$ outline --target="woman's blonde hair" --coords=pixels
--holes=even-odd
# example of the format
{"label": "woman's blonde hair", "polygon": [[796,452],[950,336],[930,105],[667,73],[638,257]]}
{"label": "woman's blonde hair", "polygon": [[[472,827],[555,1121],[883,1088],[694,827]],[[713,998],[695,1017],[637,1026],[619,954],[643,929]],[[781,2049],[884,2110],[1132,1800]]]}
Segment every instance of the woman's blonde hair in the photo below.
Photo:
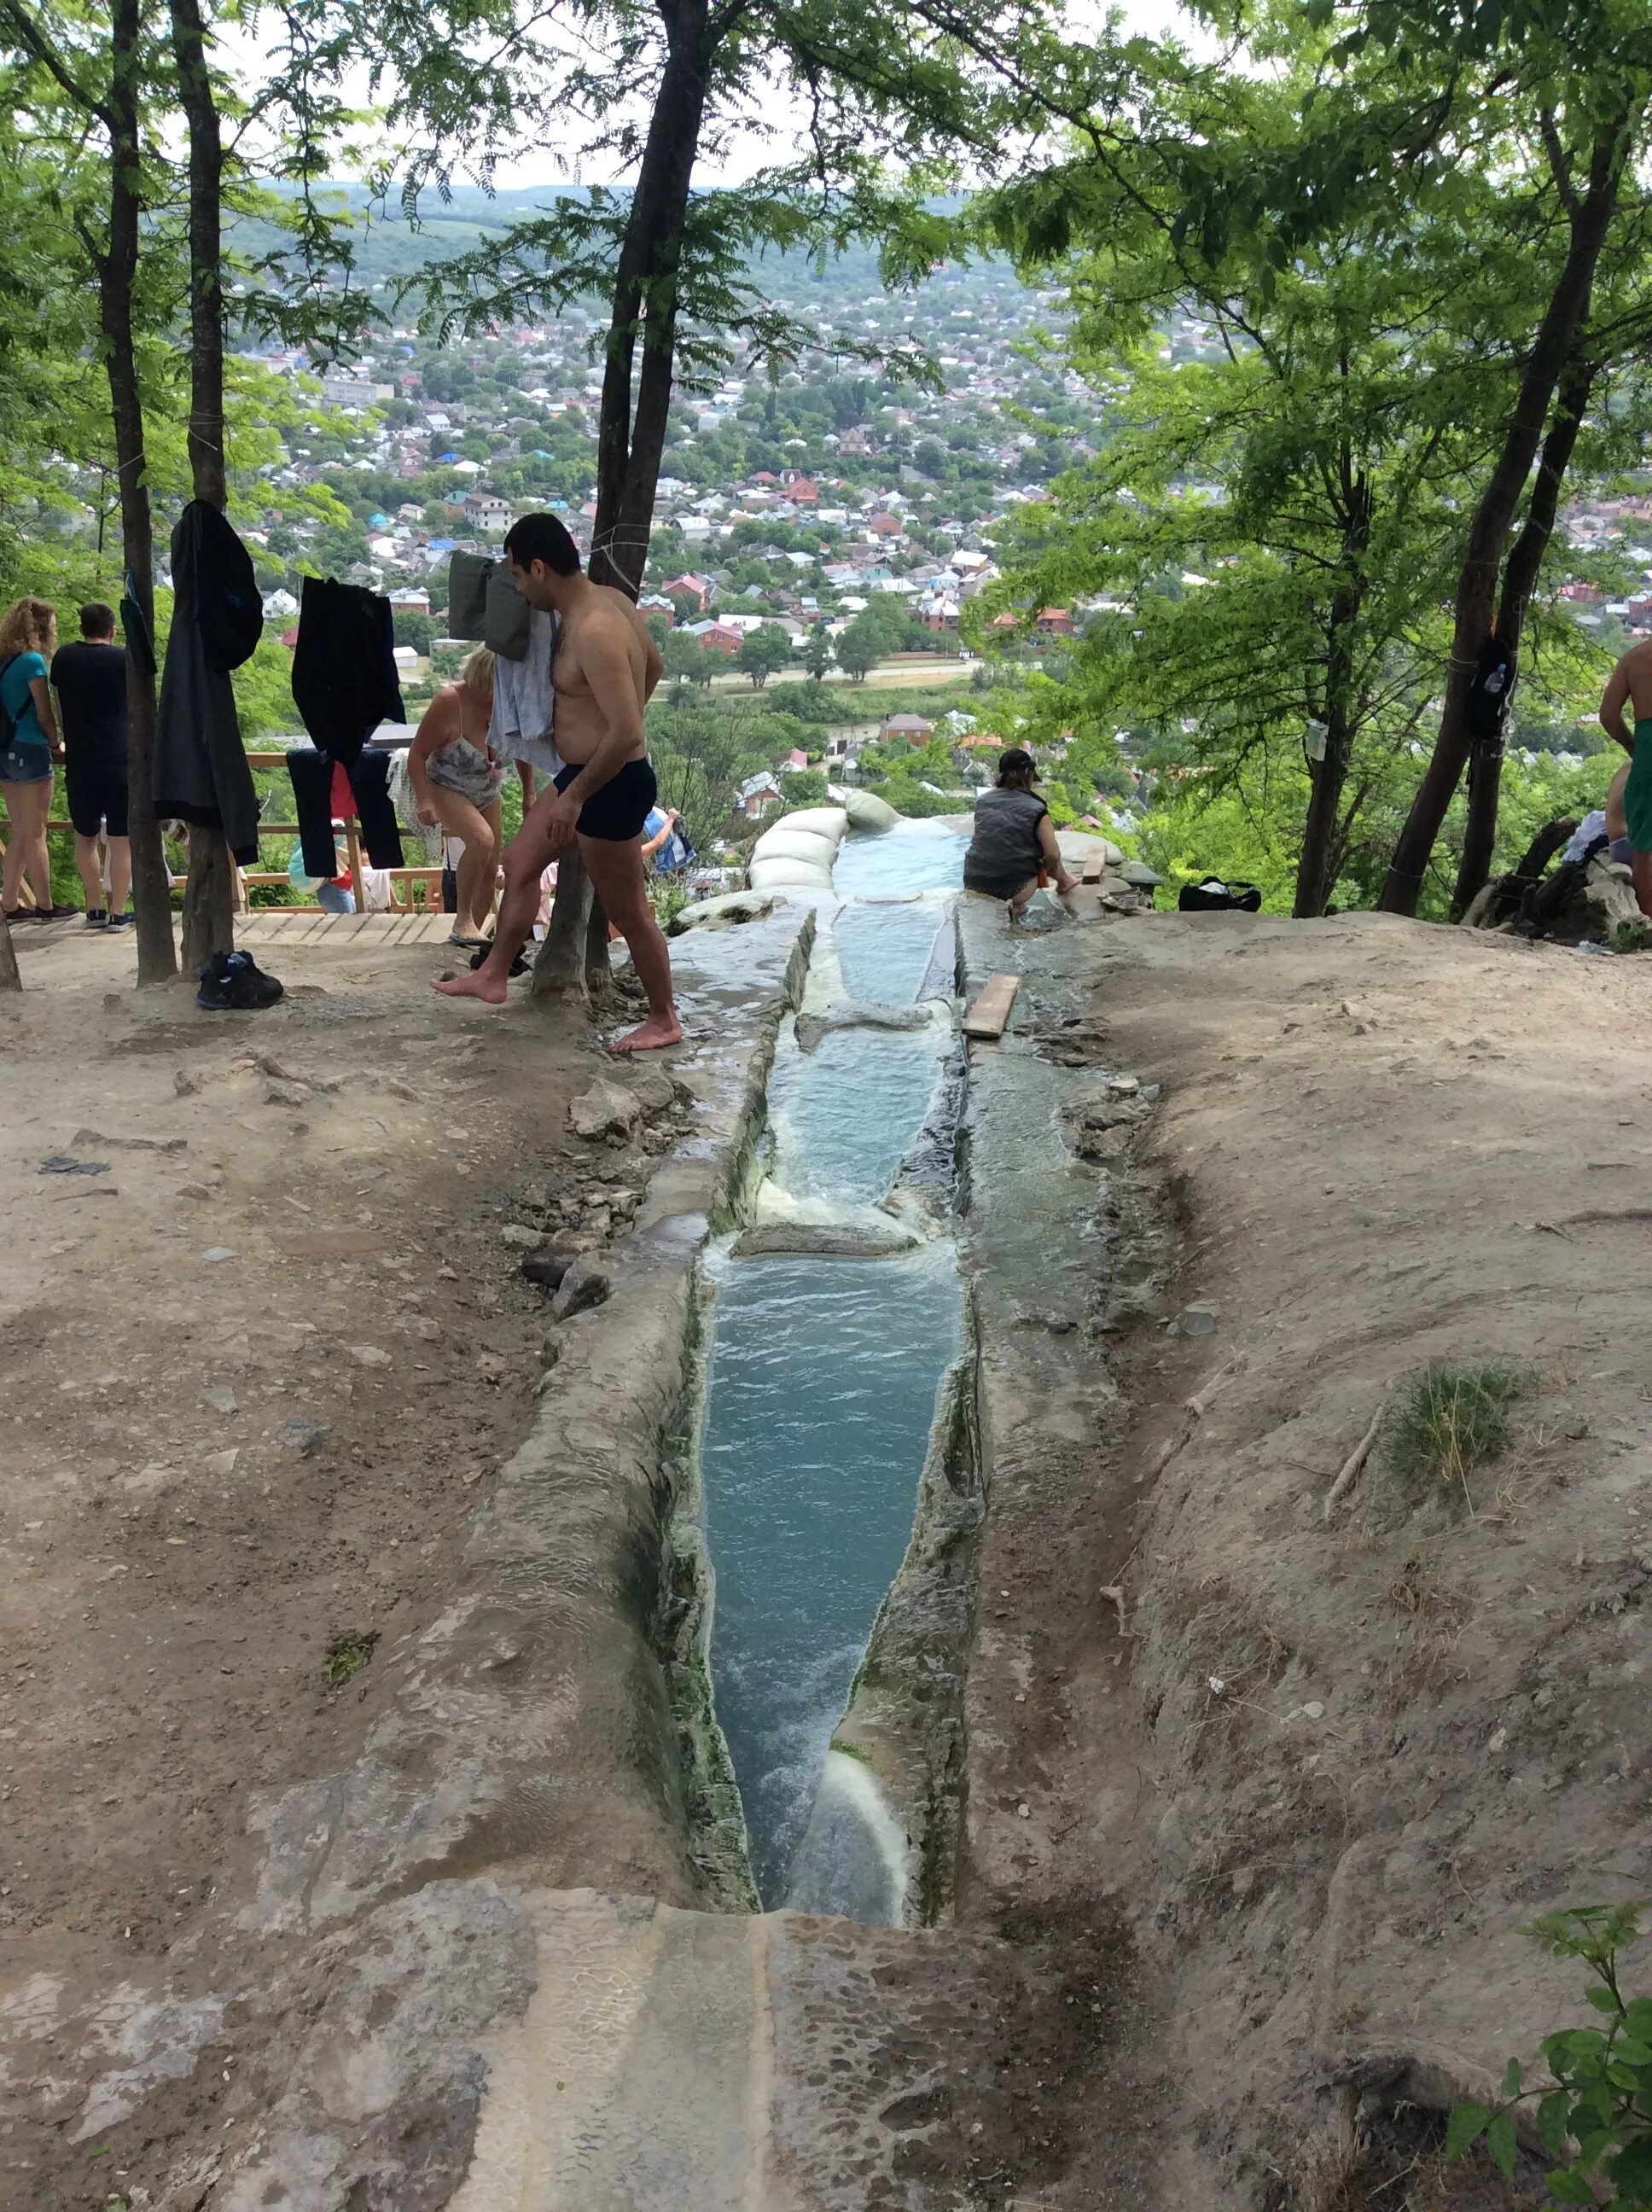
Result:
{"label": "woman's blonde hair", "polygon": [[462,665],[460,680],[465,688],[478,696],[489,696],[494,690],[495,659],[494,652],[484,646],[477,646],[467,657]]}
{"label": "woman's blonde hair", "polygon": [[39,598],[25,597],[14,602],[0,623],[0,654],[9,656],[33,650],[49,652],[55,636],[56,620],[53,605]]}

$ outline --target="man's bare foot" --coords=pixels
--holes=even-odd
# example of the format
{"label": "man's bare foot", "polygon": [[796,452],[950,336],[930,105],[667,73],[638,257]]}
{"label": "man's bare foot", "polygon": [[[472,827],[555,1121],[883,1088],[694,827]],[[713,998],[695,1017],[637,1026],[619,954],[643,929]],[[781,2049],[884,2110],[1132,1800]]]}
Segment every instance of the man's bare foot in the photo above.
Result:
{"label": "man's bare foot", "polygon": [[503,1005],[507,999],[507,986],[504,980],[492,978],[483,969],[470,975],[432,981],[431,988],[442,994],[457,998],[474,999],[490,1005]]}
{"label": "man's bare foot", "polygon": [[616,1054],[650,1050],[669,1047],[683,1041],[683,1030],[675,1014],[663,1016],[651,1016],[640,1026],[613,1041],[608,1048]]}

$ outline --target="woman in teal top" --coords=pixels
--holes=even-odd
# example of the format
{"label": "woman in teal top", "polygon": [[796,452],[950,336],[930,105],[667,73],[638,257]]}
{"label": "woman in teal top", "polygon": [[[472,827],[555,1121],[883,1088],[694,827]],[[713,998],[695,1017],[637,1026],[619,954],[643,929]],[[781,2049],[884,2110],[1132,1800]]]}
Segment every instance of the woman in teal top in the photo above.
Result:
{"label": "woman in teal top", "polygon": [[[53,787],[53,761],[61,748],[47,678],[48,662],[56,645],[55,611],[50,603],[33,597],[16,600],[0,623],[0,703],[6,710],[10,743],[0,748],[0,792],[9,823],[3,866],[0,873],[0,902],[9,922],[59,919],[76,910],[52,904],[46,829]],[[18,902],[25,877],[34,896],[33,909],[23,909]]]}

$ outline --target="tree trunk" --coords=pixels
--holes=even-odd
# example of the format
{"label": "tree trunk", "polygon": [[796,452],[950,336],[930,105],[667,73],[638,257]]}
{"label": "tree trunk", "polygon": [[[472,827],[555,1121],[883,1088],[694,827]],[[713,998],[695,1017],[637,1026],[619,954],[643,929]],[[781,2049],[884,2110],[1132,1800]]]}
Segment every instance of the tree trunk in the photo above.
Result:
{"label": "tree trunk", "polygon": [[567,849],[559,860],[556,893],[552,905],[550,926],[534,964],[529,992],[533,998],[573,994],[584,998],[586,993],[585,969],[588,916],[593,896],[576,843]]}
{"label": "tree trunk", "polygon": [[601,900],[593,889],[587,916],[585,950],[585,984],[588,998],[594,1001],[606,997],[611,980],[608,917]]}
{"label": "tree trunk", "polygon": [[[222,511],[228,505],[224,449],[222,260],[221,239],[222,149],[219,118],[204,51],[204,33],[197,0],[171,0],[173,43],[189,138],[189,228],[191,271],[191,399],[186,441],[195,496]],[[183,915],[185,972],[193,975],[216,954],[233,950],[236,876],[221,824],[194,824],[190,828],[188,875]]]}
{"label": "tree trunk", "polygon": [[9,925],[0,912],[0,991],[21,991],[22,988],[21,975],[12,939]]}
{"label": "tree trunk", "polygon": [[1339,803],[1351,756],[1351,734],[1345,716],[1335,708],[1327,710],[1326,756],[1321,762],[1309,763],[1310,797],[1305,821],[1292,912],[1295,919],[1314,918],[1322,915],[1334,880],[1331,860],[1338,827]]}
{"label": "tree trunk", "polygon": [[1527,361],[1500,452],[1472,520],[1456,594],[1453,643],[1444,702],[1435,748],[1398,841],[1379,902],[1380,910],[1414,915],[1434,846],[1469,752],[1468,700],[1479,655],[1491,634],[1505,540],[1538,450],[1557,385],[1576,343],[1591,295],[1594,272],[1616,210],[1630,137],[1625,117],[1618,116],[1599,137],[1592,151],[1587,191],[1570,206],[1569,249]]}
{"label": "tree trunk", "polygon": [[[597,513],[590,568],[593,580],[619,586],[635,599],[641,590],[671,390],[680,256],[708,82],[708,0],[681,0],[665,9],[668,48],[616,269],[598,429]],[[643,353],[633,419],[632,382],[639,337]]]}
{"label": "tree trunk", "polygon": [[1341,559],[1343,580],[1333,595],[1327,628],[1325,716],[1327,734],[1324,760],[1309,763],[1310,799],[1304,826],[1293,908],[1295,919],[1321,916],[1334,882],[1340,799],[1351,763],[1354,731],[1354,643],[1364,585],[1364,564],[1370,541],[1372,500],[1369,481],[1345,446],[1340,455]]}
{"label": "tree trunk", "polygon": [[[1510,679],[1517,678],[1519,650],[1526,616],[1554,526],[1559,494],[1587,407],[1595,371],[1593,362],[1574,362],[1561,380],[1555,412],[1545,439],[1527,520],[1509,555],[1504,573],[1497,620],[1497,635],[1515,657]],[[1503,747],[1500,732],[1495,739],[1475,745],[1470,760],[1467,814],[1463,851],[1453,900],[1453,915],[1461,917],[1489,877],[1496,836]]]}
{"label": "tree trunk", "polygon": [[[125,564],[131,594],[149,641],[155,638],[153,543],[143,410],[134,340],[133,307],[139,259],[141,153],[138,107],[141,0],[112,0],[109,112],[112,173],[108,245],[99,268],[100,325],[106,351]],[[126,654],[129,732],[129,817],[139,984],[166,981],[178,972],[167,873],[153,799],[156,702],[155,673],[131,648]]]}

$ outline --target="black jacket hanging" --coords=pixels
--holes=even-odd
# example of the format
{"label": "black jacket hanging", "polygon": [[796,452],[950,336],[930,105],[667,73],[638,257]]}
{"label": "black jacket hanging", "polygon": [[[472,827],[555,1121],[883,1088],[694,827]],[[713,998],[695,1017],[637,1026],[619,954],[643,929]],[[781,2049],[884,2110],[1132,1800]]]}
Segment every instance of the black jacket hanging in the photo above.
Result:
{"label": "black jacket hanging", "polygon": [[392,617],[389,601],[363,588],[315,578],[305,578],[291,681],[294,701],[312,741],[319,751],[351,767],[372,732],[384,721],[402,722],[405,718],[394,656]]}
{"label": "black jacket hanging", "polygon": [[158,815],[204,826],[221,825],[234,859],[241,866],[255,866],[258,859],[258,801],[234,704],[229,671],[249,657],[261,634],[262,615],[251,557],[220,510],[204,502],[191,500],[179,519],[171,540],[174,604],[158,705],[152,792]]}

